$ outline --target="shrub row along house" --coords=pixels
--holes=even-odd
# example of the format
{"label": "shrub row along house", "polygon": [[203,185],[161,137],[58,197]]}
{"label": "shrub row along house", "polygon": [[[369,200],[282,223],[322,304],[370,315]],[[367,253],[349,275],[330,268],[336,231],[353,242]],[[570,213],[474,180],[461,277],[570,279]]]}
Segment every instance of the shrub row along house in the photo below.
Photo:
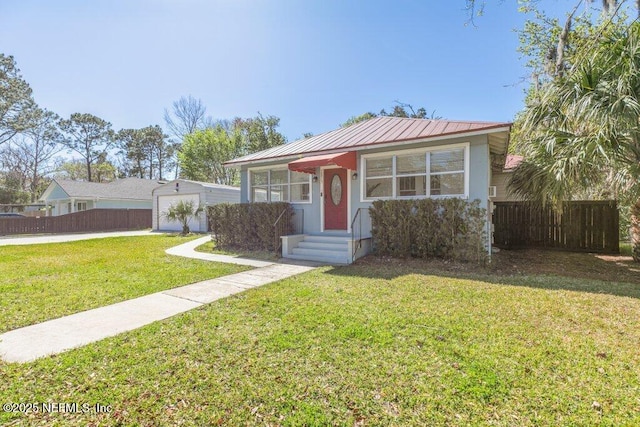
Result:
{"label": "shrub row along house", "polygon": [[376,200],[436,198],[461,198],[469,201],[480,200],[480,206],[486,209],[486,251],[491,251],[490,194],[493,174],[503,171],[509,141],[510,123],[433,120],[390,117],[378,117],[346,127],[234,159],[226,163],[226,167],[238,167],[241,172],[241,203],[262,202],[289,202],[294,208],[302,233],[283,237],[283,257],[339,263],[348,263],[370,251],[371,223],[368,210]]}

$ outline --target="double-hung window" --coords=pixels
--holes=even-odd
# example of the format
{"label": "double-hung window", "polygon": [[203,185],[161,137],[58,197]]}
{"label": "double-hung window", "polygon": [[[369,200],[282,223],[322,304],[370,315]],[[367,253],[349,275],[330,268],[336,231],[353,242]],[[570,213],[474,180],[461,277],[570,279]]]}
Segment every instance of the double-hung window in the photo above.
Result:
{"label": "double-hung window", "polygon": [[366,160],[366,177],[365,181],[366,187],[366,198],[387,198],[392,196],[393,170],[393,157],[378,157]]}
{"label": "double-hung window", "polygon": [[393,154],[363,156],[363,169],[364,173],[363,186],[364,200],[399,198],[440,197],[466,197],[467,193],[466,183],[468,146],[459,146],[444,148],[404,151]]}
{"label": "double-hung window", "polygon": [[311,200],[311,175],[303,173],[291,171],[287,169],[277,169],[275,170],[267,170],[249,171],[250,177],[250,200],[253,202],[278,202],[309,203]]}
{"label": "double-hung window", "polygon": [[430,153],[430,195],[464,195],[464,150],[458,149],[459,150],[441,151]]}
{"label": "double-hung window", "polygon": [[274,171],[269,171],[270,175],[270,202],[276,202],[289,201],[289,194],[288,170],[272,170]]}
{"label": "double-hung window", "polygon": [[256,202],[267,202],[269,198],[268,199],[269,187],[269,171],[262,171],[260,172],[251,172],[251,201]]}
{"label": "double-hung window", "polygon": [[290,180],[290,202],[298,203],[303,202],[310,202],[310,185],[311,175],[304,173],[291,171],[289,172]]}
{"label": "double-hung window", "polygon": [[426,171],[426,153],[421,153],[418,155],[411,154],[405,155],[399,155],[395,157],[396,163],[396,197],[419,196],[426,196],[426,184],[427,180]]}

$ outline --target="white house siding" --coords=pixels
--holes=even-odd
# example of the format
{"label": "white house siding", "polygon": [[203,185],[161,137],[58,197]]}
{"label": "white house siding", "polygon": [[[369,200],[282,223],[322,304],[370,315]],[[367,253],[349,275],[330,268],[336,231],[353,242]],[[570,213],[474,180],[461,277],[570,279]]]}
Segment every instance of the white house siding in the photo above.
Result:
{"label": "white house siding", "polygon": [[[177,202],[181,199],[186,200],[193,200],[195,204],[203,207],[210,206],[220,203],[239,203],[240,199],[240,189],[235,187],[219,186],[212,184],[201,183],[185,180],[174,180],[156,188],[153,192],[153,203],[152,226],[153,230],[170,231],[178,231],[182,228],[177,224],[171,224],[162,218],[163,211],[167,209],[169,204]],[[207,226],[206,209],[198,219],[189,225],[193,231],[203,232],[207,232]]]}
{"label": "white house siding", "polygon": [[50,200],[54,200],[67,199],[69,196],[62,188],[56,185],[53,189],[49,197]]}
{"label": "white house siding", "polygon": [[[117,200],[99,199],[94,202],[92,207],[98,208],[109,209],[151,209],[152,205],[151,201],[147,200]],[[88,210],[89,208],[89,202],[88,204]]]}
{"label": "white house siding", "polygon": [[496,187],[496,196],[491,199],[493,202],[510,201],[517,201],[522,199],[518,197],[509,193],[507,188],[512,172],[493,172],[491,185]]}
{"label": "white house siding", "polygon": [[233,190],[224,189],[216,188],[205,188],[205,203],[209,206],[221,203],[240,203],[240,188],[233,188]]}

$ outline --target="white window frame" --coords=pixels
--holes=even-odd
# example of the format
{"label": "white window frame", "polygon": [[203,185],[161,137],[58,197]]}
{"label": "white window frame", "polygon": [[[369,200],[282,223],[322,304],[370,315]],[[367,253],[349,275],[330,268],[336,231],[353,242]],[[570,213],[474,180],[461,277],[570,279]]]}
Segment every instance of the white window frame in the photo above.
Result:
{"label": "white window frame", "polygon": [[[261,168],[259,169],[257,168],[253,170],[256,172],[267,172],[267,181],[265,185],[266,189],[266,196],[267,200],[264,202],[269,202],[270,200],[270,174],[268,173],[269,169],[269,168],[263,169],[265,168]],[[248,170],[248,198],[250,202],[254,202],[253,198],[252,185],[251,180],[252,182],[252,177],[250,172]]]}
{"label": "white window frame", "polygon": [[[449,147],[446,149],[429,150],[427,157],[427,172],[429,188],[427,188],[427,193],[431,198],[446,197],[444,198],[457,197],[468,198],[468,174],[467,172],[468,168],[466,160],[468,159],[467,150],[463,150],[464,162],[463,166],[464,170],[449,171],[441,172],[432,172],[431,169],[431,157],[430,157],[432,153],[452,151],[457,150],[454,148],[452,149]],[[464,194],[446,195],[431,195],[431,176],[437,176],[458,174],[462,172],[463,173],[464,189]]]}
{"label": "white window frame", "polygon": [[293,171],[289,171],[288,177],[289,181],[288,185],[289,203],[298,204],[312,204],[312,194],[313,184],[312,179],[313,175],[309,174],[304,174],[307,175],[307,182],[309,190],[309,197],[307,201],[292,201],[291,198],[292,191],[292,187],[298,185],[305,185],[301,182],[292,182],[291,177]]}
{"label": "white window frame", "polygon": [[[398,178],[424,177],[426,181],[425,185],[429,183],[430,169],[430,160],[426,151],[422,149],[423,150],[409,150],[397,152],[393,154],[393,176],[394,188],[393,196],[386,199],[407,199],[424,198],[429,197],[429,188],[425,188],[425,195],[412,195],[404,196],[400,195],[400,190],[398,186]],[[399,174],[397,168],[397,156],[403,157],[409,155],[417,155],[419,154],[425,158],[425,173],[405,173]],[[375,200],[373,197],[368,200]],[[366,176],[366,170],[363,169],[365,174]]]}
{"label": "white window frame", "polygon": [[[76,203],[76,208],[78,212],[81,211],[86,211],[88,203],[85,201],[81,201]],[[82,209],[81,207],[82,205]]]}
{"label": "white window frame", "polygon": [[[360,202],[371,202],[377,200],[406,199],[441,198],[452,198],[456,197],[465,199],[469,198],[470,160],[469,158],[470,146],[469,142],[455,144],[404,150],[366,154],[361,155],[360,164],[361,177],[360,184]],[[435,152],[450,151],[463,148],[464,162],[464,194],[450,195],[431,195],[431,188],[430,181],[432,174],[430,168],[430,154]],[[388,197],[366,197],[366,183],[367,179],[366,168],[366,163],[367,159],[383,158],[388,158],[392,157],[392,195]],[[398,175],[396,166],[397,156],[405,156],[413,154],[426,156],[426,169],[425,174],[404,174]],[[406,196],[400,196],[397,183],[398,178],[412,176],[426,176],[426,195]],[[438,173],[432,175],[440,175],[445,173]],[[447,173],[460,173],[458,171]]]}
{"label": "white window frame", "polygon": [[[361,201],[376,200],[386,200],[393,199],[396,192],[396,159],[395,155],[387,152],[388,153],[382,153],[371,155],[365,155],[361,156],[361,166],[360,170],[362,171],[361,188]],[[366,184],[367,180],[366,169],[365,170],[366,163],[365,159],[372,158],[388,158],[391,157],[392,163],[392,168],[391,175],[387,175],[371,177],[373,179],[391,179],[392,185],[392,196],[384,196],[367,199],[366,196]]]}
{"label": "white window frame", "polygon": [[[271,203],[271,171],[287,171],[287,184],[274,184],[274,186],[287,186],[287,199],[282,201],[294,204],[312,204],[313,198],[313,189],[312,176],[308,173],[309,196],[309,200],[305,201],[291,201],[291,172],[288,168],[270,166],[272,167],[265,166],[267,167],[261,167],[251,168],[247,170],[247,197],[249,202],[253,203],[252,196],[252,186],[251,182],[252,178],[252,173],[259,172],[268,172],[267,177],[267,203]],[[295,183],[292,185],[300,185],[304,183]]]}

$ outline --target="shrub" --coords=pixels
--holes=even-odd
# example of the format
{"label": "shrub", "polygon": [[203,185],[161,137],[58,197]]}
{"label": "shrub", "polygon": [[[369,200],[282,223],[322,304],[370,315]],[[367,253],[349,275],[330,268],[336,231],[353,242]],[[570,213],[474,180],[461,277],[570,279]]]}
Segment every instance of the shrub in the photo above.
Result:
{"label": "shrub", "polygon": [[487,261],[486,240],[486,209],[481,208],[479,199],[472,202],[457,198],[440,199],[396,200],[375,201],[370,211],[372,226],[372,237],[376,253],[396,257],[416,257],[425,258],[434,257],[477,262],[483,264]]}
{"label": "shrub", "polygon": [[232,204],[224,203],[208,207],[209,228],[216,246],[223,248],[258,250],[274,250],[275,233],[274,224],[283,211],[287,211],[284,215],[284,227],[281,231],[281,235],[290,234],[292,230],[290,220],[293,215],[293,210],[289,203],[283,202],[267,203]]}

